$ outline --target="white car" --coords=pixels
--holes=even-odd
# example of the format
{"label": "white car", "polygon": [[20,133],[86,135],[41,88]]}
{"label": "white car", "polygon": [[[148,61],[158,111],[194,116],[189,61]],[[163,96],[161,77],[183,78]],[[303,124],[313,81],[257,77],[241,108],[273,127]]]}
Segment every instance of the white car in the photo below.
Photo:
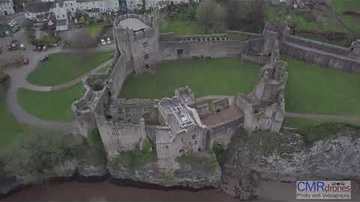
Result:
{"label": "white car", "polygon": [[103,39],[100,40],[101,44],[102,45],[106,45],[106,41]]}
{"label": "white car", "polygon": [[111,44],[112,43],[110,37],[108,37],[107,40],[107,44]]}

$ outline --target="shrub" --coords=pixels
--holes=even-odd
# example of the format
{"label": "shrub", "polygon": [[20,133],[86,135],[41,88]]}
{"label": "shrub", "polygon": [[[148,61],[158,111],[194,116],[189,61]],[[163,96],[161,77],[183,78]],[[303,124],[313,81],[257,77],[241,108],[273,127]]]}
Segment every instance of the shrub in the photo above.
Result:
{"label": "shrub", "polygon": [[153,150],[151,142],[147,139],[145,139],[143,147],[143,151],[138,149],[130,151],[122,152],[115,157],[112,161],[112,166],[117,167],[123,167],[128,169],[132,171],[137,168],[140,168],[144,166],[148,163],[154,161],[156,157],[156,155]]}
{"label": "shrub", "polygon": [[56,133],[49,131],[38,131],[35,133],[27,136],[22,140],[4,156],[6,165],[4,170],[12,175],[28,177],[37,179],[41,179],[47,171],[53,170],[55,167],[60,165],[66,161],[76,159],[81,147],[79,147],[82,143],[81,138],[75,136]]}

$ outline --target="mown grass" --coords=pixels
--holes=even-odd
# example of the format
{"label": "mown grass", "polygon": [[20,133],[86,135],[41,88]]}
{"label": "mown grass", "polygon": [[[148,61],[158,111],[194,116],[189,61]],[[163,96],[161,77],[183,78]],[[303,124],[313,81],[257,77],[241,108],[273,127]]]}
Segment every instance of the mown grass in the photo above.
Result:
{"label": "mown grass", "polygon": [[176,88],[188,85],[194,92],[196,96],[217,95],[235,95],[241,92],[245,93],[250,91],[256,83],[258,76],[259,66],[251,63],[243,63],[238,59],[208,59],[182,60],[162,63],[156,71],[156,73],[146,73],[139,75],[132,74],[126,81],[120,95],[121,97],[134,98],[160,98],[166,96],[173,96]]}
{"label": "mown grass", "polygon": [[81,97],[83,93],[83,89],[80,84],[65,90],[49,92],[37,92],[25,89],[19,89],[18,94],[18,100],[19,104],[23,107],[23,109],[37,117],[43,119],[47,120],[60,121],[70,121],[73,119],[73,115],[71,111],[71,104],[76,100]]}
{"label": "mown grass", "polygon": [[36,70],[31,73],[28,77],[28,81],[34,84],[41,85],[55,85],[62,84],[69,81],[73,80],[95,68],[99,65],[108,60],[112,57],[112,52],[89,53],[84,52],[80,53],[60,53],[49,55],[49,59],[48,62],[40,63]]}
{"label": "mown grass", "polygon": [[287,59],[288,63],[289,78],[286,93],[286,111],[292,112],[309,113],[314,113],[335,114],[360,116],[360,74],[354,73],[348,73],[333,69],[319,67],[318,65],[308,64],[304,62],[292,59]]}

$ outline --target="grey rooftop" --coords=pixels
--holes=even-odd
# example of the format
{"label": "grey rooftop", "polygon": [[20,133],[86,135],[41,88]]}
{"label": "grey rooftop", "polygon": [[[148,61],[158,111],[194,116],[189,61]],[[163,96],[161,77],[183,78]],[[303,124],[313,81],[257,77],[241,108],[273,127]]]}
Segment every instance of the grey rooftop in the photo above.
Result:
{"label": "grey rooftop", "polygon": [[127,28],[134,31],[138,31],[143,30],[151,28],[150,27],[139,20],[135,18],[128,18],[123,20],[118,24],[121,26],[121,27],[126,29]]}

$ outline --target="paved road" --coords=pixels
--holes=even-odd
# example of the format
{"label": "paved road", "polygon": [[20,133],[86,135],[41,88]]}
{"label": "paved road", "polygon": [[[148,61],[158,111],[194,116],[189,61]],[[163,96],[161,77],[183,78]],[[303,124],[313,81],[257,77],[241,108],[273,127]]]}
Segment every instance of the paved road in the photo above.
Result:
{"label": "paved road", "polygon": [[[61,130],[71,132],[76,130],[74,122],[62,122],[43,120],[28,113],[18,104],[17,99],[17,92],[19,88],[25,88],[37,91],[43,91],[59,90],[75,84],[81,81],[84,76],[78,78],[73,81],[67,83],[62,85],[56,86],[37,86],[29,83],[26,79],[29,74],[34,71],[37,66],[39,61],[44,57],[50,54],[61,52],[79,52],[84,50],[76,50],[57,48],[47,50],[46,52],[33,52],[32,50],[28,50],[23,53],[30,59],[30,63],[20,68],[10,68],[5,70],[9,75],[11,79],[9,88],[6,99],[8,109],[14,116],[16,120],[20,123],[37,127],[43,128],[47,128]],[[105,47],[101,47],[94,49],[89,49],[86,51],[109,51],[114,49],[114,46],[109,46]],[[111,61],[107,61],[95,69],[101,68],[105,65],[109,64]]]}

